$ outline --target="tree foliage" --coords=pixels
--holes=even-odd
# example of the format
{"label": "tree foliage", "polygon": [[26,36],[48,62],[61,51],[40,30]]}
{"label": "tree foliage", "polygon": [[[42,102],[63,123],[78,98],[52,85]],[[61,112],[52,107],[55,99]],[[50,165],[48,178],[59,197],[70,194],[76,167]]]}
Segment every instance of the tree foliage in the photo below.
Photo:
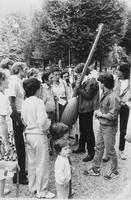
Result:
{"label": "tree foliage", "polygon": [[[65,61],[68,61],[69,48],[71,53],[71,57],[75,59],[78,63],[79,62],[85,61],[88,55],[95,37],[97,28],[99,23],[104,23],[104,29],[96,51],[94,57],[94,59],[100,60],[101,58],[106,56],[111,49],[114,43],[114,37],[115,35],[115,40],[119,41],[125,33],[125,14],[123,5],[118,2],[120,1],[114,0],[80,0],[70,0],[66,1],[52,0],[47,3],[46,9],[46,16],[43,17],[40,23],[41,33],[45,38],[39,41],[44,42],[42,41],[46,40],[48,44],[48,57],[57,60],[65,57]],[[43,11],[45,13],[45,7]]]}
{"label": "tree foliage", "polygon": [[14,13],[10,14],[1,18],[0,23],[0,54],[1,58],[8,57],[9,57],[14,60],[24,60],[24,48],[30,36],[31,28],[29,20],[29,18],[27,18],[27,16],[21,13]]}

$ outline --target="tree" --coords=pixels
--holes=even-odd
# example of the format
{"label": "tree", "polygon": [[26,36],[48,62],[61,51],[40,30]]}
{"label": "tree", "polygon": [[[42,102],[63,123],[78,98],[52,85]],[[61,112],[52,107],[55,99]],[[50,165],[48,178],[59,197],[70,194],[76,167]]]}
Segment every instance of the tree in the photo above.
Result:
{"label": "tree", "polygon": [[124,37],[122,37],[120,41],[120,45],[126,48],[126,53],[129,55],[131,52],[131,14],[129,11],[127,18],[127,29],[125,34]]}
{"label": "tree", "polygon": [[28,39],[29,39],[31,30],[30,19],[31,18],[27,18],[27,16],[22,13],[12,13],[8,15],[2,18],[1,17],[0,24],[0,56],[3,57],[9,57],[14,60],[25,60],[24,55],[24,48]]}
{"label": "tree", "polygon": [[47,20],[45,24],[45,18],[41,24],[41,28],[46,36],[49,46],[49,57],[53,57],[57,60],[64,57],[66,62],[70,48],[71,53],[77,60],[79,62],[85,61],[88,55],[95,37],[97,28],[99,23],[104,23],[104,29],[101,38],[94,56],[94,59],[100,61],[105,58],[110,51],[114,43],[114,34],[119,42],[125,32],[125,14],[123,5],[119,2],[115,0],[82,0],[71,0],[65,1],[53,0],[48,2],[48,4],[46,7],[46,12],[48,13]]}

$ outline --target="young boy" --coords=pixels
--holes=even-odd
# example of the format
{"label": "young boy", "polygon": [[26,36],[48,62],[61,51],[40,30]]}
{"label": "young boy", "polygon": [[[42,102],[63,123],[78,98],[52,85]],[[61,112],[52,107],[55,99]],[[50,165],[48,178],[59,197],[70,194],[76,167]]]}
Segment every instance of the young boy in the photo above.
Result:
{"label": "young boy", "polygon": [[65,142],[61,143],[56,143],[54,147],[57,155],[57,158],[55,162],[55,177],[57,193],[57,198],[60,199],[68,199],[69,197],[70,188],[71,178],[71,167],[69,159],[69,154],[70,156],[71,151],[68,144]]}
{"label": "young boy", "polygon": [[103,177],[107,180],[109,180],[118,176],[118,164],[117,157],[115,149],[115,142],[117,130],[118,122],[118,115],[120,111],[120,100],[115,91],[113,91],[114,85],[114,79],[112,74],[107,73],[99,76],[98,81],[100,82],[100,86],[103,91],[103,93],[100,100],[100,110],[96,111],[95,116],[99,119],[100,125],[97,133],[96,146],[96,150],[94,158],[92,164],[92,168],[87,171],[83,171],[85,175],[95,176],[99,176],[100,174],[100,167],[105,147],[108,156],[111,160],[111,164],[109,172]]}

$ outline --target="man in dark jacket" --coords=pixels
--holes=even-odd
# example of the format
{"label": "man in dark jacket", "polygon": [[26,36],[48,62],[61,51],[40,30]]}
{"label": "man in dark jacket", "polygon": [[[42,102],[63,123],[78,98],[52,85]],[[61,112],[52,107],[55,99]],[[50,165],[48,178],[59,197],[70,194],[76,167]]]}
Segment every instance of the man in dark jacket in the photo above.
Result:
{"label": "man in dark jacket", "polygon": [[[95,138],[93,128],[93,117],[94,111],[97,107],[98,109],[99,101],[99,87],[98,83],[95,78],[89,78],[88,76],[91,70],[87,69],[87,72],[82,84],[77,90],[79,105],[78,111],[79,113],[79,119],[80,131],[79,148],[76,150],[72,152],[77,153],[85,153],[85,145],[87,142],[87,150],[88,154],[87,155],[83,160],[85,162],[91,161],[93,159],[95,152],[94,148],[95,146]],[[76,68],[76,72],[78,73],[78,77],[79,76],[83,69],[84,65],[84,63],[80,63]]]}

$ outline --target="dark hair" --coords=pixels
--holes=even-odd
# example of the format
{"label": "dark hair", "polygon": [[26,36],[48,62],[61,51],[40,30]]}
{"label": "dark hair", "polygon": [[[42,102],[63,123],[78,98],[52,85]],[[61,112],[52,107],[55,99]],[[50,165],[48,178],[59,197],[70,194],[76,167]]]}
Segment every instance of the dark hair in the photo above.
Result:
{"label": "dark hair", "polygon": [[58,68],[60,67],[53,67],[51,70],[52,73],[56,72],[60,72],[62,71]]}
{"label": "dark hair", "polygon": [[68,74],[69,77],[69,72],[67,71],[62,71],[61,76],[62,79],[64,74]]}
{"label": "dark hair", "polygon": [[38,79],[34,78],[30,78],[26,80],[23,82],[23,89],[24,87],[26,97],[29,97],[35,95],[36,92],[39,88],[40,90],[41,83]]}
{"label": "dark hair", "polygon": [[118,66],[118,70],[123,73],[124,77],[124,79],[128,79],[130,76],[130,65],[126,63],[123,63]]}
{"label": "dark hair", "polygon": [[9,65],[13,65],[14,62],[10,59],[8,58],[6,58],[1,61],[0,66],[2,69],[9,69]]}
{"label": "dark hair", "polygon": [[54,147],[56,154],[58,155],[61,151],[63,147],[63,145],[59,144],[55,144]]}
{"label": "dark hair", "polygon": [[[75,72],[77,73],[81,73],[85,65],[85,63],[82,63],[78,64],[75,68]],[[86,74],[87,75],[90,73],[90,69],[88,68],[87,67]]]}
{"label": "dark hair", "polygon": [[23,62],[16,62],[12,65],[11,72],[12,70],[12,74],[18,74],[22,69],[23,71],[25,67],[25,63]]}
{"label": "dark hair", "polygon": [[49,75],[53,72],[49,71],[51,72],[43,72],[42,76],[41,77],[43,83],[46,83],[44,82],[49,80],[48,79]]}
{"label": "dark hair", "polygon": [[99,81],[104,84],[105,87],[109,89],[113,89],[114,85],[114,79],[113,75],[109,73],[107,73],[99,75],[98,80]]}

